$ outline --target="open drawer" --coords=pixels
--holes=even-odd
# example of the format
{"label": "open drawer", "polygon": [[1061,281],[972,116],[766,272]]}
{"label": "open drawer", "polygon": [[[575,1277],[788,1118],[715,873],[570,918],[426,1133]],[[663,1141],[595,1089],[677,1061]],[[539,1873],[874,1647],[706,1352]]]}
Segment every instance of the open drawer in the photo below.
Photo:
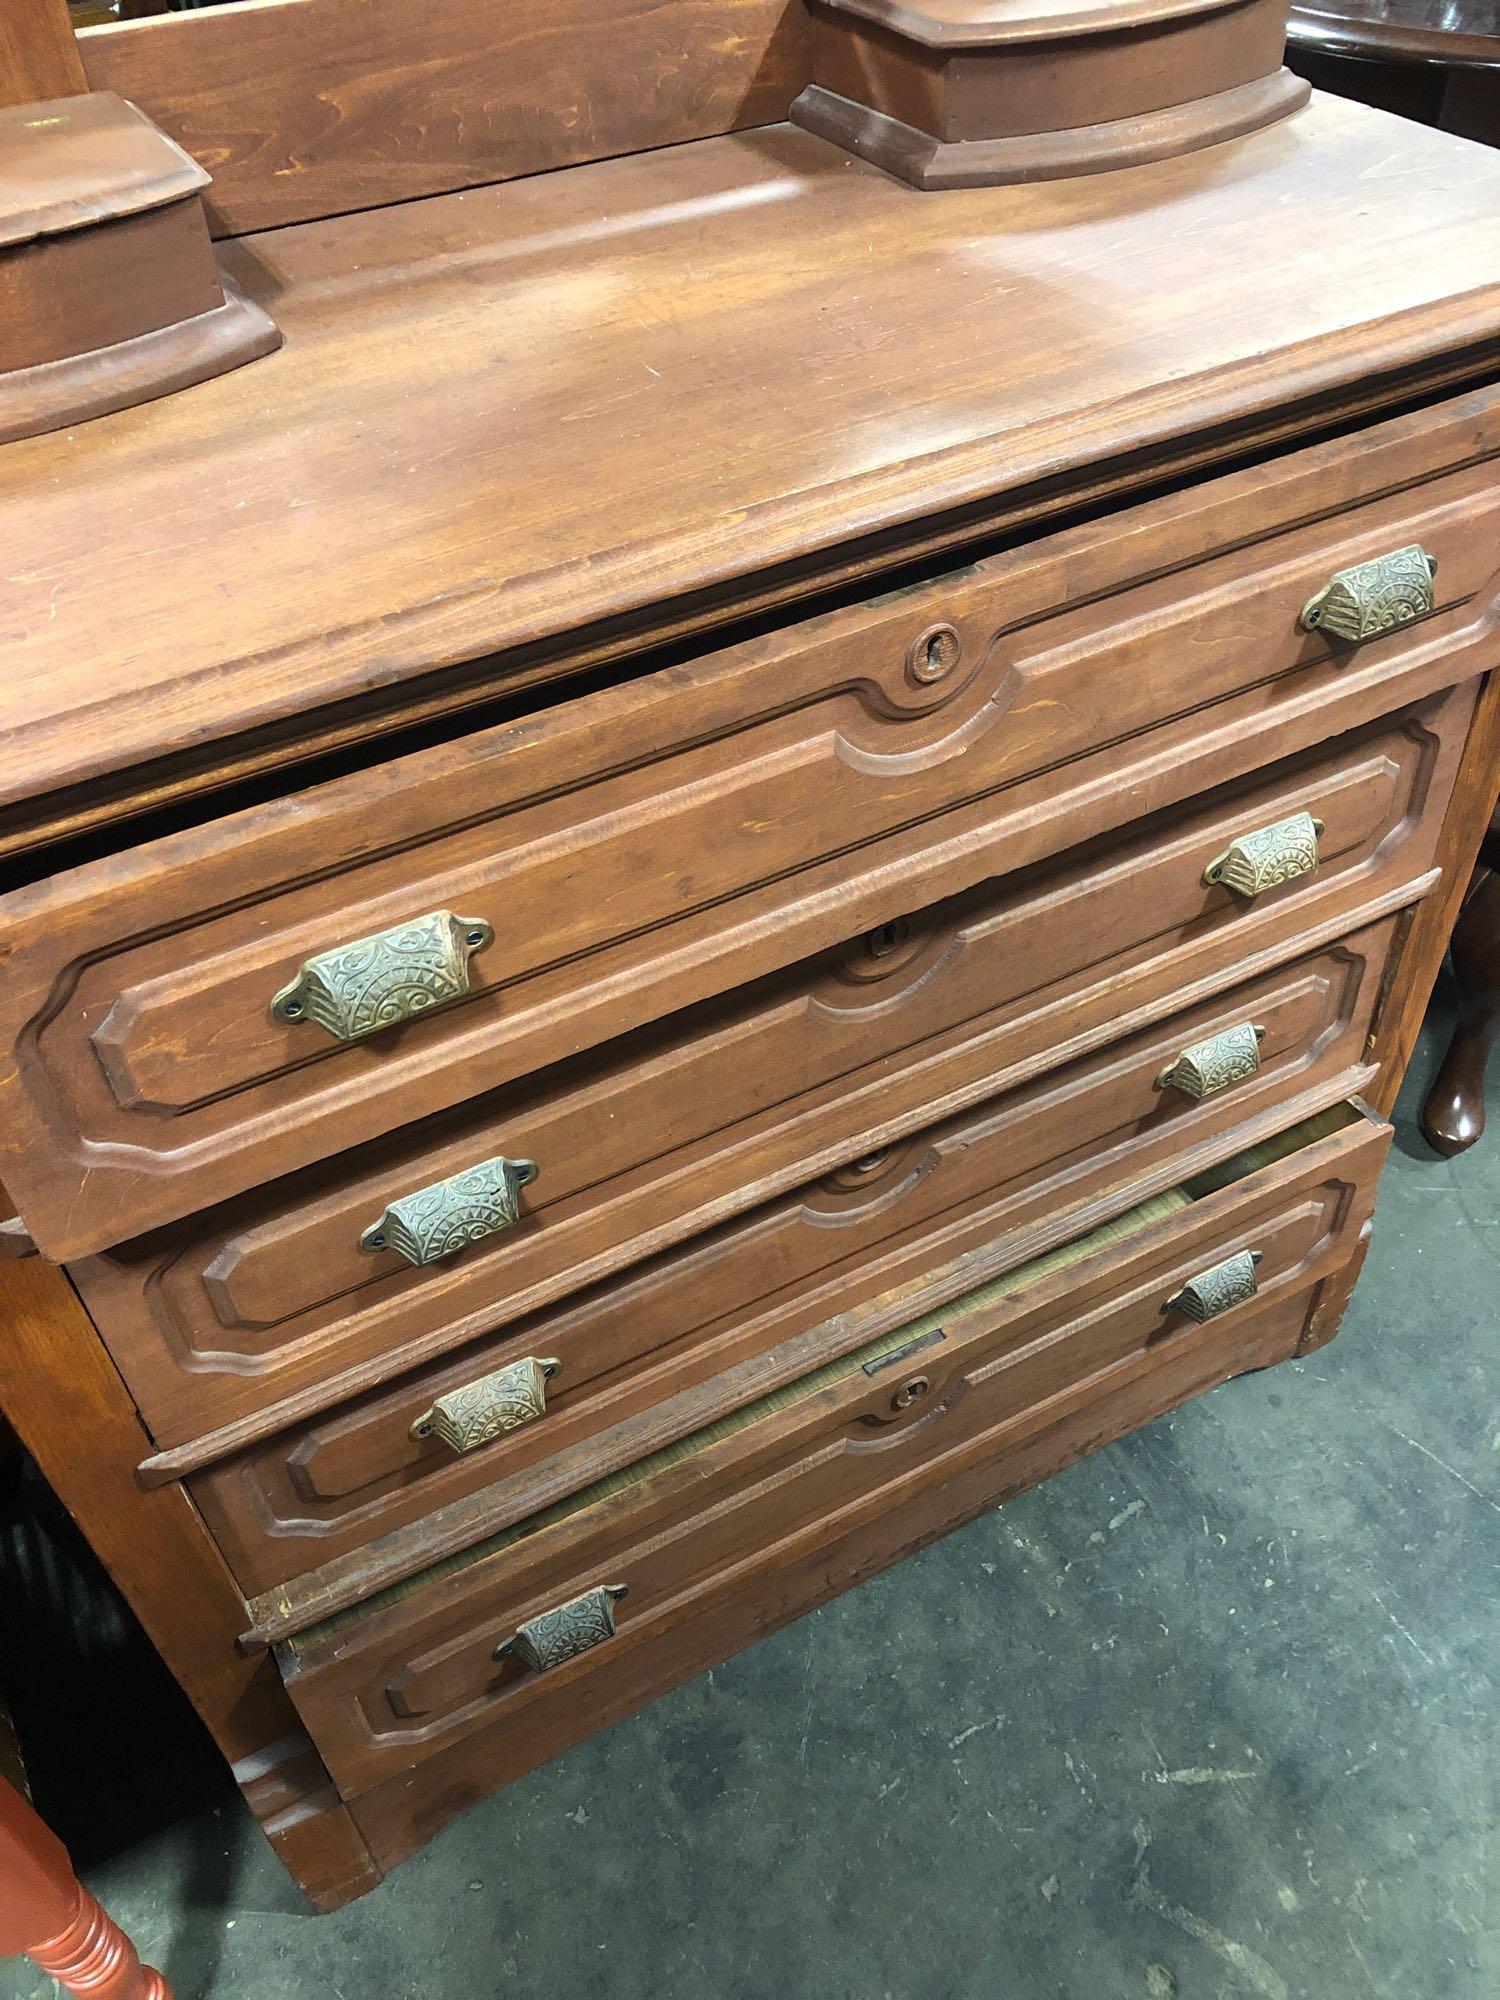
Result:
{"label": "open drawer", "polygon": [[[1471,683],[1091,847],[929,908],[574,1062],[69,1266],[160,1444],[177,1445],[311,1390],[325,1400],[474,1341],[716,1225],[1060,1065],[1274,962],[1386,914],[1424,889],[1475,690]],[[453,1227],[449,1240],[370,1248],[389,1205],[422,1202]],[[512,1203],[467,1194],[471,1181],[506,1158],[537,1168]],[[1259,881],[1206,881],[1217,858],[1278,834]],[[573,1366],[557,1386],[567,1396],[583,1379]]]}
{"label": "open drawer", "polygon": [[[352,1797],[460,1744],[477,1745],[468,1763],[482,1789],[524,1769],[744,1641],[747,1612],[769,1591],[764,1627],[806,1608],[776,1581],[813,1550],[828,1554],[805,1603],[842,1586],[835,1550],[863,1524],[885,1521],[884,1562],[921,1538],[935,1493],[971,1495],[943,1527],[1054,1468],[1033,1447],[1047,1433],[1071,1440],[1056,1463],[1111,1432],[1115,1402],[1138,1422],[1157,1370],[1177,1395],[1295,1351],[1321,1284],[1358,1251],[1390,1132],[1356,1104],[1344,1104],[913,1323],[899,1293],[871,1307],[861,1345],[692,1435],[355,1606],[287,1636],[278,1649],[290,1694],[343,1793]],[[259,1637],[275,1637],[297,1619],[293,1598],[281,1593],[256,1604]],[[720,1653],[701,1651],[704,1628],[728,1638]],[[643,1683],[637,1656],[654,1660]]]}
{"label": "open drawer", "polygon": [[[254,1592],[342,1558],[378,1575],[389,1542],[410,1522],[417,1532],[443,1537],[480,1502],[498,1511],[532,1505],[537,1477],[579,1485],[693,1426],[694,1401],[738,1362],[775,1356],[785,1341],[968,1252],[989,1260],[985,1276],[1024,1262],[1202,1166],[1369,1084],[1366,1041],[1396,920],[1390,917],[1024,1085],[826,1175],[606,1284],[389,1385],[277,1430],[262,1447],[236,1450],[191,1478],[191,1490],[243,1587]],[[136,1345],[124,1347],[125,1320],[99,1314],[108,1341],[149,1416],[156,1413],[144,1370],[163,1351],[147,1322]],[[1185,1050],[1206,1045],[1230,1057],[1216,1076],[1165,1083]],[[468,1421],[489,1398],[499,1398],[496,1422],[472,1430]],[[156,1473],[180,1470],[170,1451],[148,1462]],[[201,1373],[184,1378],[201,1397],[210,1385]],[[520,1407],[502,1407],[519,1385]]]}
{"label": "open drawer", "polygon": [[[1451,468],[1452,419],[1439,411],[1372,430],[1353,462],[1346,446],[1313,449],[1082,525],[872,599],[131,849],[0,896],[0,1179],[42,1251],[59,1261],[89,1254],[528,1075],[949,896],[1058,853],[1476,676],[1490,666],[1500,500],[1489,461]],[[1500,424],[1493,401],[1473,412],[1475,426]]]}

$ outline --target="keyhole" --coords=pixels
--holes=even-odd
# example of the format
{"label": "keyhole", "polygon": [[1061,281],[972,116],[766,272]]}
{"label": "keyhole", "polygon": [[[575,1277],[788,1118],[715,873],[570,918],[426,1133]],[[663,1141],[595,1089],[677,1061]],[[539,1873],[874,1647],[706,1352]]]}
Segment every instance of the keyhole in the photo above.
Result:
{"label": "keyhole", "polygon": [[901,1412],[911,1407],[930,1393],[931,1386],[930,1379],[924,1375],[919,1375],[910,1379],[893,1395],[890,1406],[893,1412]]}
{"label": "keyhole", "polygon": [[959,633],[951,624],[943,623],[928,628],[911,646],[907,661],[908,674],[918,683],[929,684],[939,681],[953,671],[962,655],[962,643]]}
{"label": "keyhole", "polygon": [[880,959],[893,954],[907,941],[910,933],[909,924],[905,918],[898,918],[881,925],[867,934],[865,946],[872,957]]}

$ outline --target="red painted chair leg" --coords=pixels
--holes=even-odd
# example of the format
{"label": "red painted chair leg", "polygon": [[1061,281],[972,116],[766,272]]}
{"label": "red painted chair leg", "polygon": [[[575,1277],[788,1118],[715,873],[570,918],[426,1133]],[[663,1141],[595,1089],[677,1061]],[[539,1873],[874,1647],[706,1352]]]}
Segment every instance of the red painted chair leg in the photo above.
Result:
{"label": "red painted chair leg", "polygon": [[142,1966],[134,1947],[74,1875],[66,1850],[14,1788],[0,1781],[0,1956],[28,1956],[70,1994],[88,1996],[90,2000],[173,2000],[169,1988],[159,1972]]}

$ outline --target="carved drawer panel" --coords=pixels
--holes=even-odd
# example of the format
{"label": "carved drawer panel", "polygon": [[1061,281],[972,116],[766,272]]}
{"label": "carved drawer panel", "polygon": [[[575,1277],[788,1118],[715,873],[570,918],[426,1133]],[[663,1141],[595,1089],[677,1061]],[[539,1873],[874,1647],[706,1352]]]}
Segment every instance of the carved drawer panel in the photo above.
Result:
{"label": "carved drawer panel", "polygon": [[[1313,449],[1196,489],[1192,508],[1158,500],[785,629],[86,865],[0,898],[0,1176],[42,1248],[57,1258],[84,1255],[514,1080],[876,927],[1357,726],[1488,668],[1500,498],[1487,465],[1445,471],[1425,461],[1426,433],[1409,425],[1364,441],[1355,472],[1342,449]],[[1430,604],[1408,585],[1397,617],[1354,578],[1389,553],[1419,546],[1438,560]],[[1303,613],[1340,576],[1327,627]]]}
{"label": "carved drawer panel", "polygon": [[[1474,694],[1467,686],[1127,835],[1117,846],[999,882],[886,927],[724,1002],[690,1011],[530,1087],[494,1093],[398,1142],[371,1147],[71,1268],[161,1442],[175,1443],[349,1375],[349,1387],[507,1322],[953,1110],[1232,978],[1251,962],[1412,895],[1423,883]],[[1316,852],[1317,870],[1233,890],[1203,878],[1234,842],[1298,816],[1323,830],[1284,849],[1282,867],[1301,868]],[[417,1208],[426,1218],[419,1241],[399,1219]]]}
{"label": "carved drawer panel", "polygon": [[[616,1478],[550,1508],[286,1642],[280,1652],[291,1695],[343,1792],[352,1797],[464,1744],[476,1769],[513,1775],[803,1607],[796,1587],[779,1597],[773,1581],[820,1551],[827,1594],[880,1564],[843,1557],[876,1521],[901,1525],[881,1561],[1029,1482],[1039,1441],[1071,1429],[1073,1455],[1140,1417],[1142,1398],[1168,1403],[1206,1382],[1289,1354],[1306,1324],[1319,1285],[1358,1251],[1390,1130],[1344,1106],[1228,1171],[1178,1188],[1102,1230],[908,1325],[867,1314],[851,1352]],[[1184,1288],[1204,1271],[1245,1255],[1254,1259],[1255,1286],[1202,1321],[1180,1308]],[[679,1643],[667,1668],[657,1640],[754,1603],[761,1616],[727,1628],[717,1653]]]}
{"label": "carved drawer panel", "polygon": [[[1395,919],[1389,919],[847,1166],[596,1289],[376,1393],[363,1396],[194,1476],[190,1489],[245,1588],[257,1591],[335,1561],[377,1562],[370,1549],[414,1522],[419,1535],[441,1537],[477,1493],[494,1516],[532,1502],[539,1477],[551,1487],[581,1483],[631,1455],[642,1422],[660,1439],[680,1429],[702,1383],[969,1251],[995,1264],[1015,1263],[1186,1170],[1307,1109],[1365,1087],[1364,1047]],[[414,1431],[439,1398],[527,1359],[552,1363],[544,1412],[466,1452]],[[1260,1032],[1256,1072],[1199,1101],[1156,1081],[1184,1046],[1252,1024]]]}

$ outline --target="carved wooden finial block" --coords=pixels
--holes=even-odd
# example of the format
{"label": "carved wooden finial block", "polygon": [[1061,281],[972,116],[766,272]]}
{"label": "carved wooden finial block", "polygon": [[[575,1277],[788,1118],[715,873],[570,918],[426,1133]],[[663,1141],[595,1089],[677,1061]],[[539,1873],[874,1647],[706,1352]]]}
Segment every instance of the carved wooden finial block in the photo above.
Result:
{"label": "carved wooden finial block", "polygon": [[49,431],[199,382],[274,350],[281,336],[266,314],[232,288],[219,272],[202,203],[210,176],[133,106],[106,92],[0,108],[0,441]]}
{"label": "carved wooden finial block", "polygon": [[948,188],[1038,180],[1103,171],[1185,152],[1268,125],[1306,104],[1310,89],[1282,66],[1288,0],[912,0],[808,0],[813,17],[813,81],[792,107],[793,121],[920,188]]}

